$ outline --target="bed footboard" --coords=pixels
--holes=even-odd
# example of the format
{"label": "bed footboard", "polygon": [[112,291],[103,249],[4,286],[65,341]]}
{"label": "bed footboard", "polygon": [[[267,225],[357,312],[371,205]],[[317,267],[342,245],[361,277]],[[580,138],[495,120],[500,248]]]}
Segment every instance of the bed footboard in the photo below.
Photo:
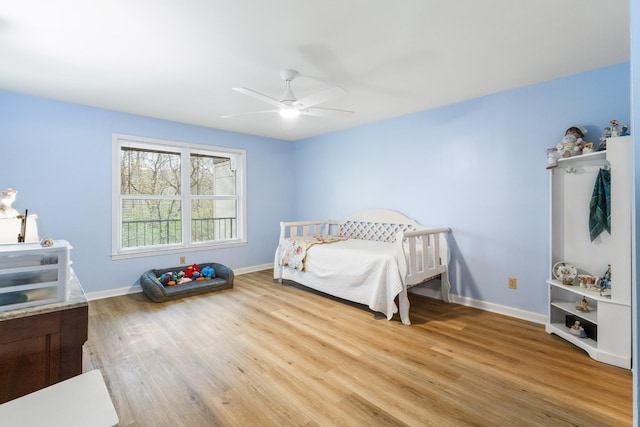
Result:
{"label": "bed footboard", "polygon": [[450,284],[448,276],[448,247],[446,237],[449,229],[445,227],[439,228],[423,228],[414,231],[398,232],[396,240],[396,245],[398,252],[399,268],[404,286],[399,298],[399,309],[402,323],[410,325],[409,314],[409,304],[407,292],[408,288],[440,276],[441,284],[441,295],[443,301],[450,302]]}

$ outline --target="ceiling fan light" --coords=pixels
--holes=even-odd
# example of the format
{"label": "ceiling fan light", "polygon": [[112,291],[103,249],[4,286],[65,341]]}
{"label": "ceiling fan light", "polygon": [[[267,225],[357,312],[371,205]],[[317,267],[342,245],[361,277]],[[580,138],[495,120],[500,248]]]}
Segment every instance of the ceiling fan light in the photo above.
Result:
{"label": "ceiling fan light", "polygon": [[278,112],[282,118],[288,119],[292,119],[297,117],[300,115],[300,111],[298,109],[294,108],[288,108],[286,109],[282,109]]}

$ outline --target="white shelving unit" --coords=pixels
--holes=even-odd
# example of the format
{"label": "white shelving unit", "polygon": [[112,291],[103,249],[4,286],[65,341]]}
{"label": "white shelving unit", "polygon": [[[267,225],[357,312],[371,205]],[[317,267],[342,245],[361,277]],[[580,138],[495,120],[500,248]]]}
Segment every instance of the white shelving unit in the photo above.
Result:
{"label": "white shelving unit", "polygon": [[[550,187],[550,278],[547,282],[549,295],[549,317],[545,330],[561,337],[587,352],[593,359],[627,369],[631,369],[631,210],[633,171],[633,148],[631,138],[627,136],[607,139],[607,150],[559,160],[557,167],[551,170]],[[589,204],[598,172],[605,167],[611,168],[611,235],[605,231],[592,242],[589,235]],[[580,273],[601,277],[611,264],[611,297],[579,287],[577,279],[573,285],[566,285],[552,277],[551,267],[561,261],[573,264]],[[571,334],[569,326],[574,318],[584,325],[589,336],[584,338]],[[584,312],[576,309],[583,297],[589,301],[589,312]]]}
{"label": "white shelving unit", "polygon": [[0,245],[0,312],[10,310],[22,309],[38,305],[64,301],[69,297],[70,257],[69,259],[70,244],[62,240],[56,240],[51,247],[43,247],[38,243],[21,243]]}

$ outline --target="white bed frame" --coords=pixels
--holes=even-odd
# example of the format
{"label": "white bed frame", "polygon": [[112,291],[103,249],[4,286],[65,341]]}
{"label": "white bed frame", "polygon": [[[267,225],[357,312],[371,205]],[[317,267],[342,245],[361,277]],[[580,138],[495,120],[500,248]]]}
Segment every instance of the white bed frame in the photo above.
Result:
{"label": "white bed frame", "polygon": [[[450,303],[450,284],[448,276],[448,266],[449,254],[446,236],[449,230],[447,227],[425,227],[398,212],[384,209],[361,210],[342,222],[332,220],[280,222],[280,244],[289,238],[326,235],[340,235],[355,239],[370,240],[395,243],[399,270],[402,282],[402,290],[398,296],[398,307],[402,323],[409,326],[409,303],[407,290],[411,287],[433,279],[440,278],[442,300]],[[279,245],[274,262],[274,279],[282,282],[282,270],[287,267],[280,265]]]}

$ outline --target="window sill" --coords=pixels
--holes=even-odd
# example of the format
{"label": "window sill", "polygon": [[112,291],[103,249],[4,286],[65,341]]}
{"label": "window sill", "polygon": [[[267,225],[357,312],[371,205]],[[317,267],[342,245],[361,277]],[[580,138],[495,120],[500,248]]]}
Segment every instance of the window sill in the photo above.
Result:
{"label": "window sill", "polygon": [[159,256],[175,254],[183,254],[189,252],[197,252],[224,249],[248,245],[246,240],[233,240],[235,241],[213,244],[209,244],[185,246],[173,246],[169,248],[158,248],[127,251],[119,253],[112,253],[111,258],[114,260],[129,259],[134,258]]}

